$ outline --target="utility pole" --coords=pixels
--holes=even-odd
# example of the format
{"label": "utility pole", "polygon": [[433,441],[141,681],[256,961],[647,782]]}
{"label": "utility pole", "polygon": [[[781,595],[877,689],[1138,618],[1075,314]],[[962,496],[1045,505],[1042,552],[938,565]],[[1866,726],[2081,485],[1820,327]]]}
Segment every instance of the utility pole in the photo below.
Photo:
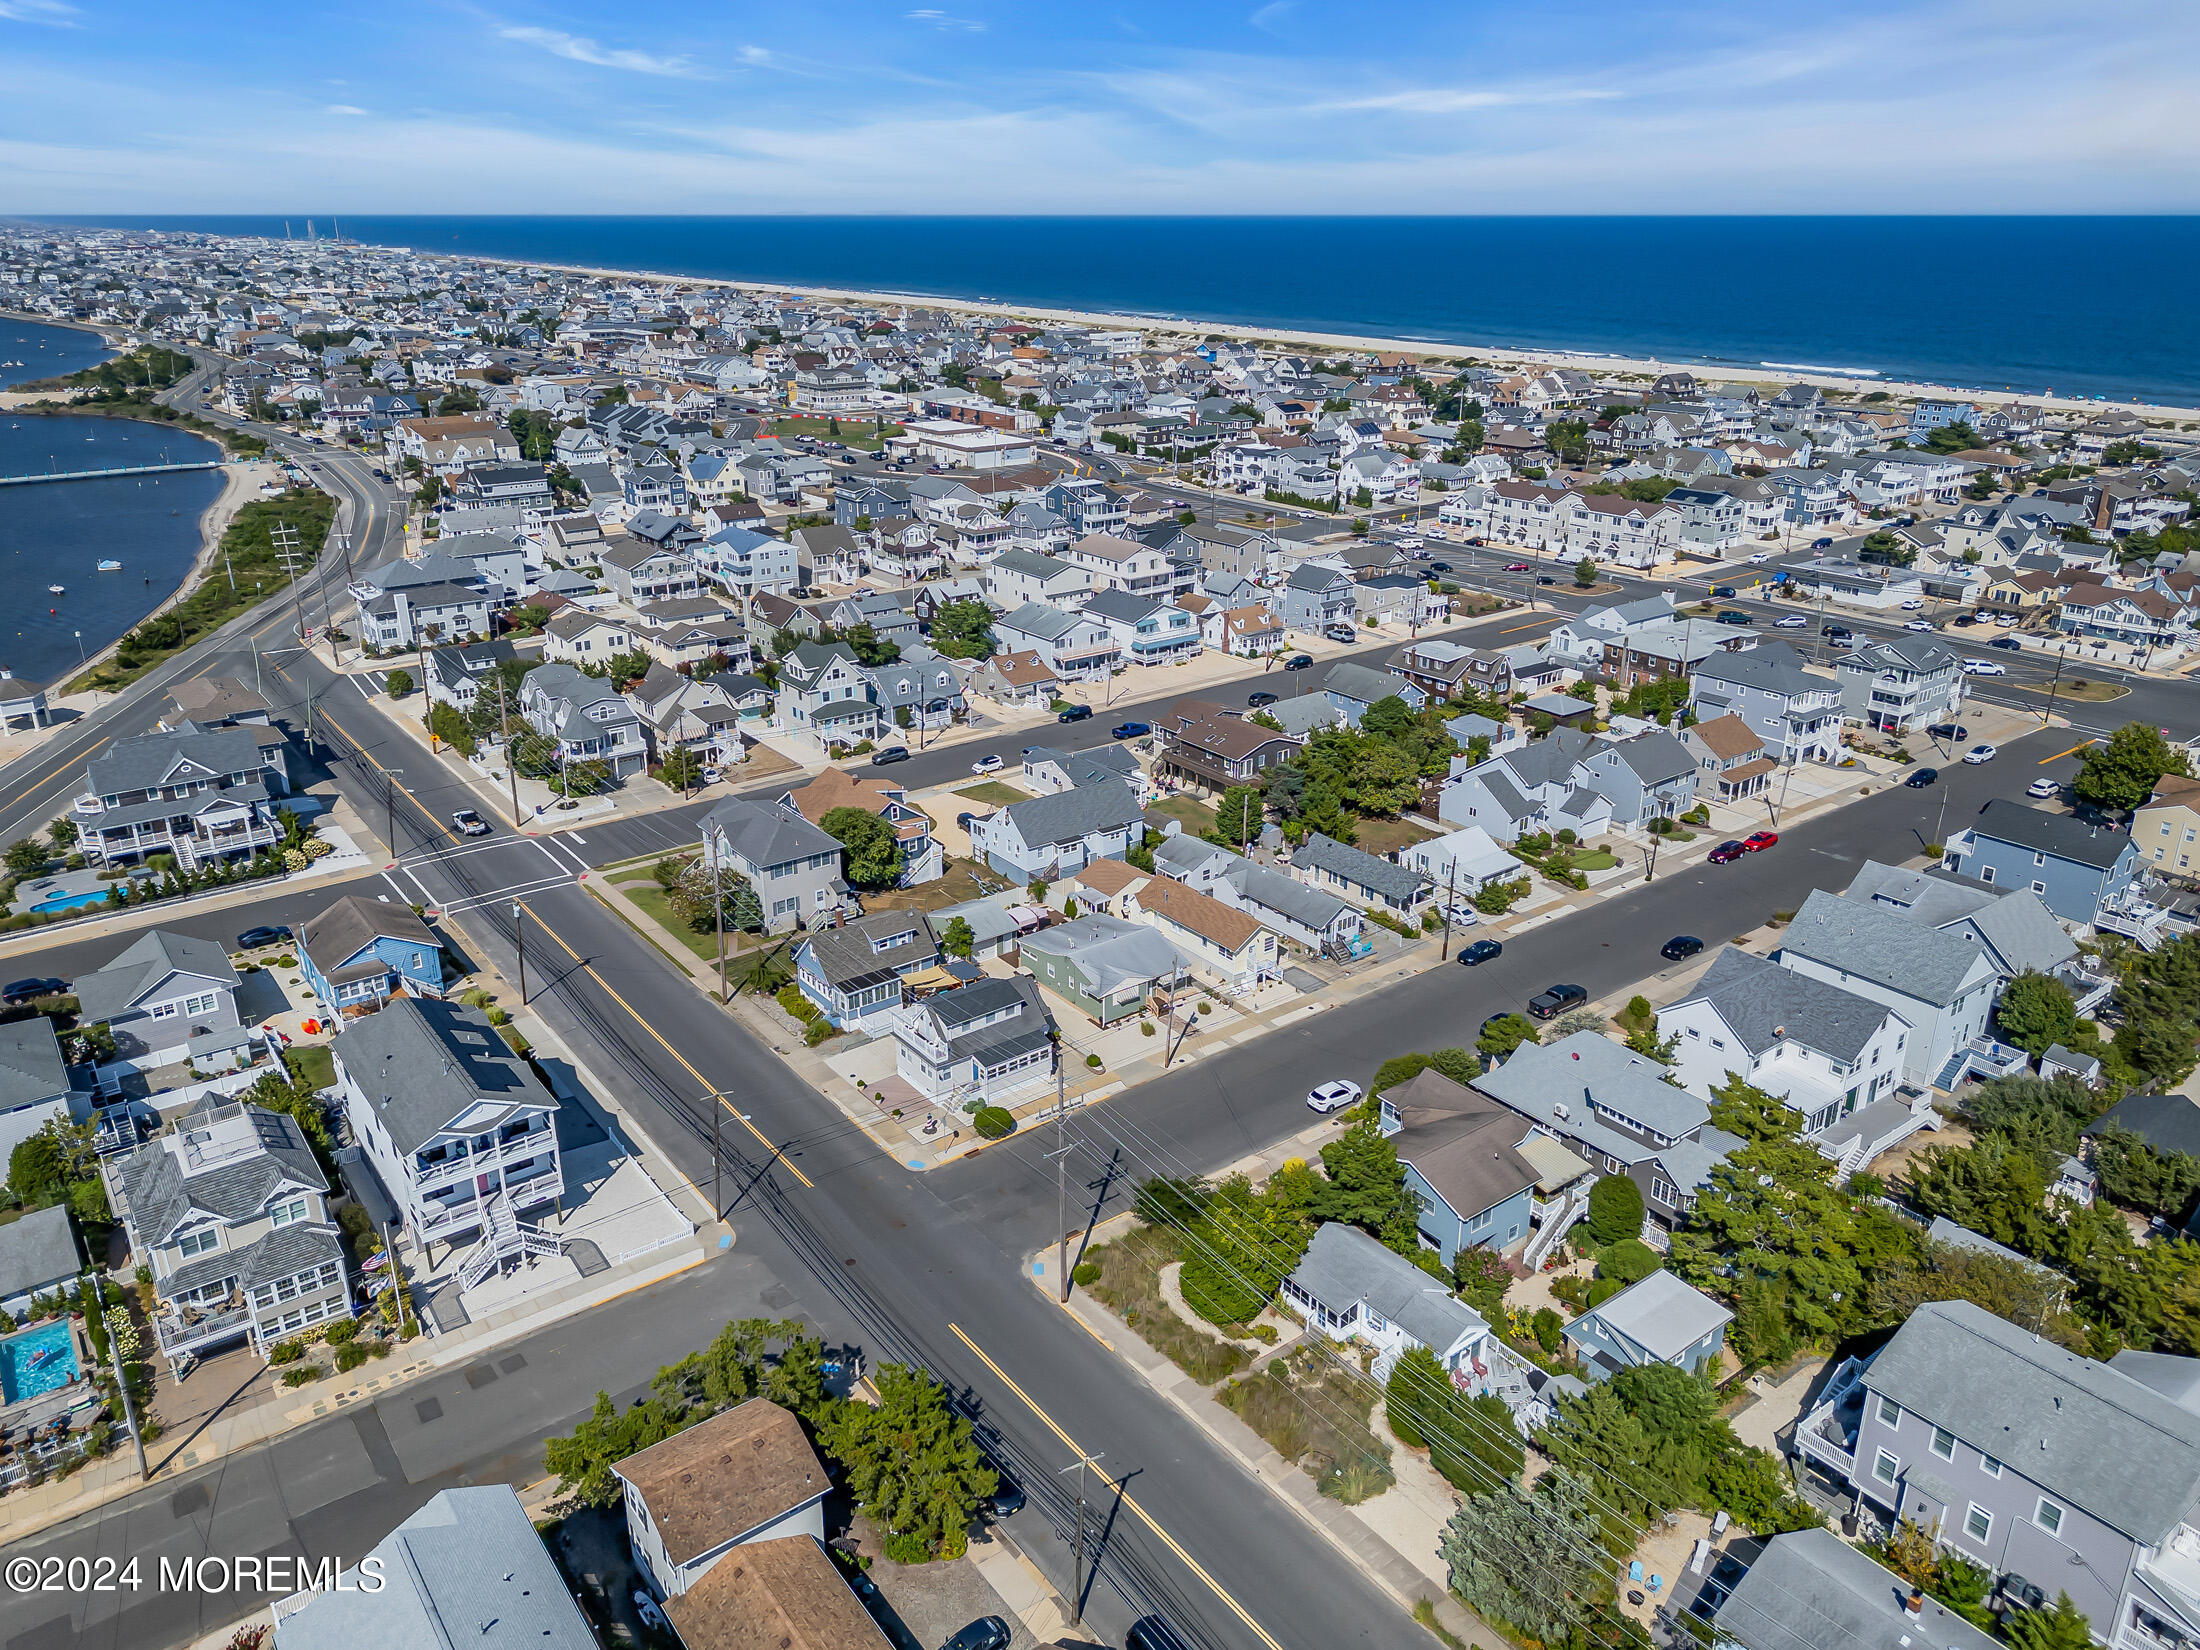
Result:
{"label": "utility pole", "polygon": [[713,1185],[712,1214],[714,1222],[720,1219],[722,1214],[720,1113],[724,1100],[716,1090],[710,1096],[712,1116],[712,1171]]}
{"label": "utility pole", "polygon": [[2056,666],[2051,680],[2049,694],[2042,714],[2042,727],[2046,727],[2051,722],[2056,696],[2059,690],[2059,680],[2065,659],[2067,655],[2058,650]]}
{"label": "utility pole", "polygon": [[503,740],[511,802],[511,818],[514,829],[520,828],[521,820],[516,785],[516,758],[509,729],[509,685],[498,665],[497,682],[501,736]]}
{"label": "utility pole", "polygon": [[[141,1482],[148,1480],[150,1476],[144,1445],[129,1384],[128,1373],[120,1344],[115,1338],[114,1327],[110,1321],[106,1327],[118,1385],[124,1409],[126,1424],[134,1445]],[[108,1310],[100,1299],[100,1288],[96,1280],[92,1286],[93,1298],[97,1301],[104,1321]]]}
{"label": "utility pole", "polygon": [[528,990],[525,968],[524,945],[524,905],[516,898],[511,906],[515,924],[515,936],[518,954],[518,980],[523,1008],[528,1006]]}
{"label": "utility pole", "polygon": [[277,524],[270,534],[271,543],[291,583],[298,637],[301,644],[309,645],[309,631],[302,606],[302,591],[299,585],[296,558],[298,554],[299,538],[295,527],[286,521]]}
{"label": "utility pole", "polygon": [[721,876],[716,836],[713,832],[706,837],[711,865],[713,904],[720,1000],[722,1004],[730,1001],[727,986],[727,966],[725,940],[723,899],[721,889]]}
{"label": "utility pole", "polygon": [[[1073,1465],[1078,1474],[1076,1509],[1075,1540],[1073,1549],[1074,1581],[1071,1603],[1071,1625],[1081,1627],[1083,1594],[1085,1586],[1085,1548],[1086,1470],[1104,1457],[1104,1451],[1081,1455]],[[1066,1466],[1059,1471],[1065,1473],[1072,1469]]]}
{"label": "utility pole", "polygon": [[1066,1107],[1063,1051],[1057,1041],[1055,1057],[1057,1079],[1056,1148],[1052,1155],[1056,1161],[1058,1202],[1058,1255],[1059,1303],[1067,1305],[1071,1286],[1067,1259],[1068,1235],[1066,1220],[1066,1162],[1069,1148],[1066,1142]]}
{"label": "utility pole", "polygon": [[396,776],[405,770],[401,768],[384,769],[388,815],[387,843],[394,858],[401,850],[395,832],[396,803],[398,790]]}
{"label": "utility pole", "polygon": [[1453,908],[1456,884],[1457,857],[1455,852],[1450,858],[1446,886],[1446,896],[1440,961],[1448,961]]}

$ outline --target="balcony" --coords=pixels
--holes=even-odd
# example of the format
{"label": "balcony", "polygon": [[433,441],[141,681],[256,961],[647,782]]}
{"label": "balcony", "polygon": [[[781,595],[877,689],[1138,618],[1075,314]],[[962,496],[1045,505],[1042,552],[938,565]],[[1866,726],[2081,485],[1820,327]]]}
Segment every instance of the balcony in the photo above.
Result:
{"label": "balcony", "polygon": [[188,1306],[168,1308],[164,1302],[164,1309],[156,1313],[153,1321],[161,1352],[170,1358],[205,1347],[217,1341],[250,1331],[253,1320],[249,1307],[241,1306],[210,1312],[201,1308]]}

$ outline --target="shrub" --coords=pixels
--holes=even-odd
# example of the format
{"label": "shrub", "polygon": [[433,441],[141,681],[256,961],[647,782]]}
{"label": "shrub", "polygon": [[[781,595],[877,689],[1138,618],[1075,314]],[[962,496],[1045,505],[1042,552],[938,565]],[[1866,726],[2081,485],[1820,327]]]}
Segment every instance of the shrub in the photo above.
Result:
{"label": "shrub", "polygon": [[282,1377],[283,1384],[287,1387],[298,1387],[320,1378],[324,1372],[318,1364],[306,1363],[286,1370]]}
{"label": "shrub", "polygon": [[294,1338],[278,1342],[268,1351],[268,1362],[273,1366],[279,1366],[295,1362],[304,1355],[304,1341]]}
{"label": "shrub", "polygon": [[1003,1107],[987,1105],[979,1108],[974,1117],[974,1125],[977,1132],[983,1139],[994,1140],[1003,1138],[1014,1131],[1016,1124],[1012,1114]]}
{"label": "shrub", "polygon": [[1075,1266],[1072,1272],[1072,1282],[1080,1287],[1086,1287],[1097,1281],[1103,1272],[1098,1262],[1084,1261]]}
{"label": "shrub", "polygon": [[800,989],[798,985],[791,982],[781,987],[773,996],[778,1005],[793,1017],[807,1024],[820,1018],[820,1011]]}
{"label": "shrub", "polygon": [[337,1350],[335,1360],[336,1369],[340,1372],[348,1372],[358,1367],[368,1360],[369,1352],[365,1346],[353,1342],[342,1345]]}
{"label": "shrub", "polygon": [[1600,1248],[1628,1238],[1639,1238],[1645,1213],[1640,1189],[1625,1174],[1609,1174],[1600,1178],[1592,1188],[1584,1230],[1590,1241]]}
{"label": "shrub", "polygon": [[1088,1053],[1085,1058],[1085,1064],[1089,1069],[1096,1070],[1100,1069],[1103,1063],[1101,1057],[1095,1053]]}
{"label": "shrub", "polygon": [[1614,1279],[1623,1287],[1639,1281],[1659,1269],[1663,1263],[1657,1253],[1639,1239],[1630,1237],[1612,1244],[1600,1253],[1598,1261],[1598,1279]]}
{"label": "shrub", "polygon": [[1555,1310],[1545,1307],[1537,1310],[1531,1320],[1531,1331],[1537,1343],[1546,1353],[1555,1355],[1563,1344],[1563,1321]]}
{"label": "shrub", "polygon": [[1140,1026],[1141,1034],[1148,1037],[1156,1035],[1156,1028],[1152,1021],[1141,1021]]}
{"label": "shrub", "polygon": [[342,1346],[351,1342],[356,1338],[359,1326],[355,1320],[344,1319],[329,1323],[324,1339],[332,1346]]}
{"label": "shrub", "polygon": [[838,1028],[821,1015],[811,1021],[804,1031],[804,1041],[807,1047],[815,1048],[838,1034]]}

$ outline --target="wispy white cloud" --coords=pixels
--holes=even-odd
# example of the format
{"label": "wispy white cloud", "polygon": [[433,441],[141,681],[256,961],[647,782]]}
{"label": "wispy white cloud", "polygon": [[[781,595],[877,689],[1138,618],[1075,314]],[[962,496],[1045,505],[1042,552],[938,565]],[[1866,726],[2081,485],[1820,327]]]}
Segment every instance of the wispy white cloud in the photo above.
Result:
{"label": "wispy white cloud", "polygon": [[1492,109],[1613,100],[1621,95],[1618,91],[1597,87],[1503,88],[1427,87],[1310,105],[1309,112],[1389,111],[1398,113],[1438,115]]}
{"label": "wispy white cloud", "polygon": [[982,20],[954,16],[936,9],[925,8],[910,11],[904,14],[907,20],[922,23],[945,32],[985,33],[988,25]]}
{"label": "wispy white cloud", "polygon": [[592,66],[673,78],[703,78],[707,72],[686,55],[666,55],[625,48],[605,47],[592,38],[530,25],[505,25],[497,32],[504,39],[537,47],[557,56]]}
{"label": "wispy white cloud", "polygon": [[0,0],[0,20],[69,28],[81,27],[77,20],[80,15],[78,8],[59,0]]}
{"label": "wispy white cloud", "polygon": [[1250,14],[1247,21],[1252,28],[1270,33],[1296,8],[1297,0],[1270,0]]}
{"label": "wispy white cloud", "polygon": [[368,112],[365,108],[346,104],[332,104],[326,106],[325,113],[342,116],[365,116]]}

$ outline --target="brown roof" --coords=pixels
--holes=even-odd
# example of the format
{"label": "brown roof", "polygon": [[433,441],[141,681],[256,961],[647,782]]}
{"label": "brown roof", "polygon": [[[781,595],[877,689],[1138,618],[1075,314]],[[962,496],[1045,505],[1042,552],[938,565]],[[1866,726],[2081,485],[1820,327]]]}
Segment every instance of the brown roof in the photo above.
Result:
{"label": "brown roof", "polygon": [[2159,778],[2147,806],[2154,807],[2180,806],[2200,813],[2200,778],[2166,774]]}
{"label": "brown roof", "polygon": [[1155,877],[1135,895],[1140,906],[1192,932],[1220,944],[1233,954],[1242,950],[1264,930],[1256,919],[1199,891],[1165,877]]}
{"label": "brown roof", "polygon": [[1242,760],[1269,743],[1297,744],[1289,735],[1241,717],[1187,715],[1185,702],[1180,702],[1171,712],[1179,721],[1178,728],[1168,731],[1172,739],[1226,760]]}
{"label": "brown roof", "polygon": [[666,1599],[664,1609],[686,1650],[890,1650],[889,1642],[814,1537],[798,1535],[757,1542],[735,1549],[714,1565],[687,1593]]}
{"label": "brown roof", "polygon": [[1056,674],[1041,658],[1036,650],[1024,650],[995,655],[990,662],[994,669],[1005,681],[1018,685],[1056,680]]}
{"label": "brown roof", "polygon": [[828,1491],[828,1476],[792,1412],[761,1398],[751,1399],[624,1459],[613,1469],[642,1496],[672,1562],[682,1565],[787,1513]]}
{"label": "brown roof", "polygon": [[1125,888],[1148,878],[1150,874],[1139,870],[1118,859],[1102,858],[1089,863],[1075,874],[1075,881],[1105,898],[1111,898]]}
{"label": "brown roof", "polygon": [[1735,713],[1728,713],[1696,725],[1692,731],[1713,753],[1723,759],[1747,756],[1763,749],[1762,739]]}
{"label": "brown roof", "polygon": [[442,417],[424,417],[400,421],[400,426],[427,441],[476,437],[486,434],[510,434],[486,415],[456,414]]}

